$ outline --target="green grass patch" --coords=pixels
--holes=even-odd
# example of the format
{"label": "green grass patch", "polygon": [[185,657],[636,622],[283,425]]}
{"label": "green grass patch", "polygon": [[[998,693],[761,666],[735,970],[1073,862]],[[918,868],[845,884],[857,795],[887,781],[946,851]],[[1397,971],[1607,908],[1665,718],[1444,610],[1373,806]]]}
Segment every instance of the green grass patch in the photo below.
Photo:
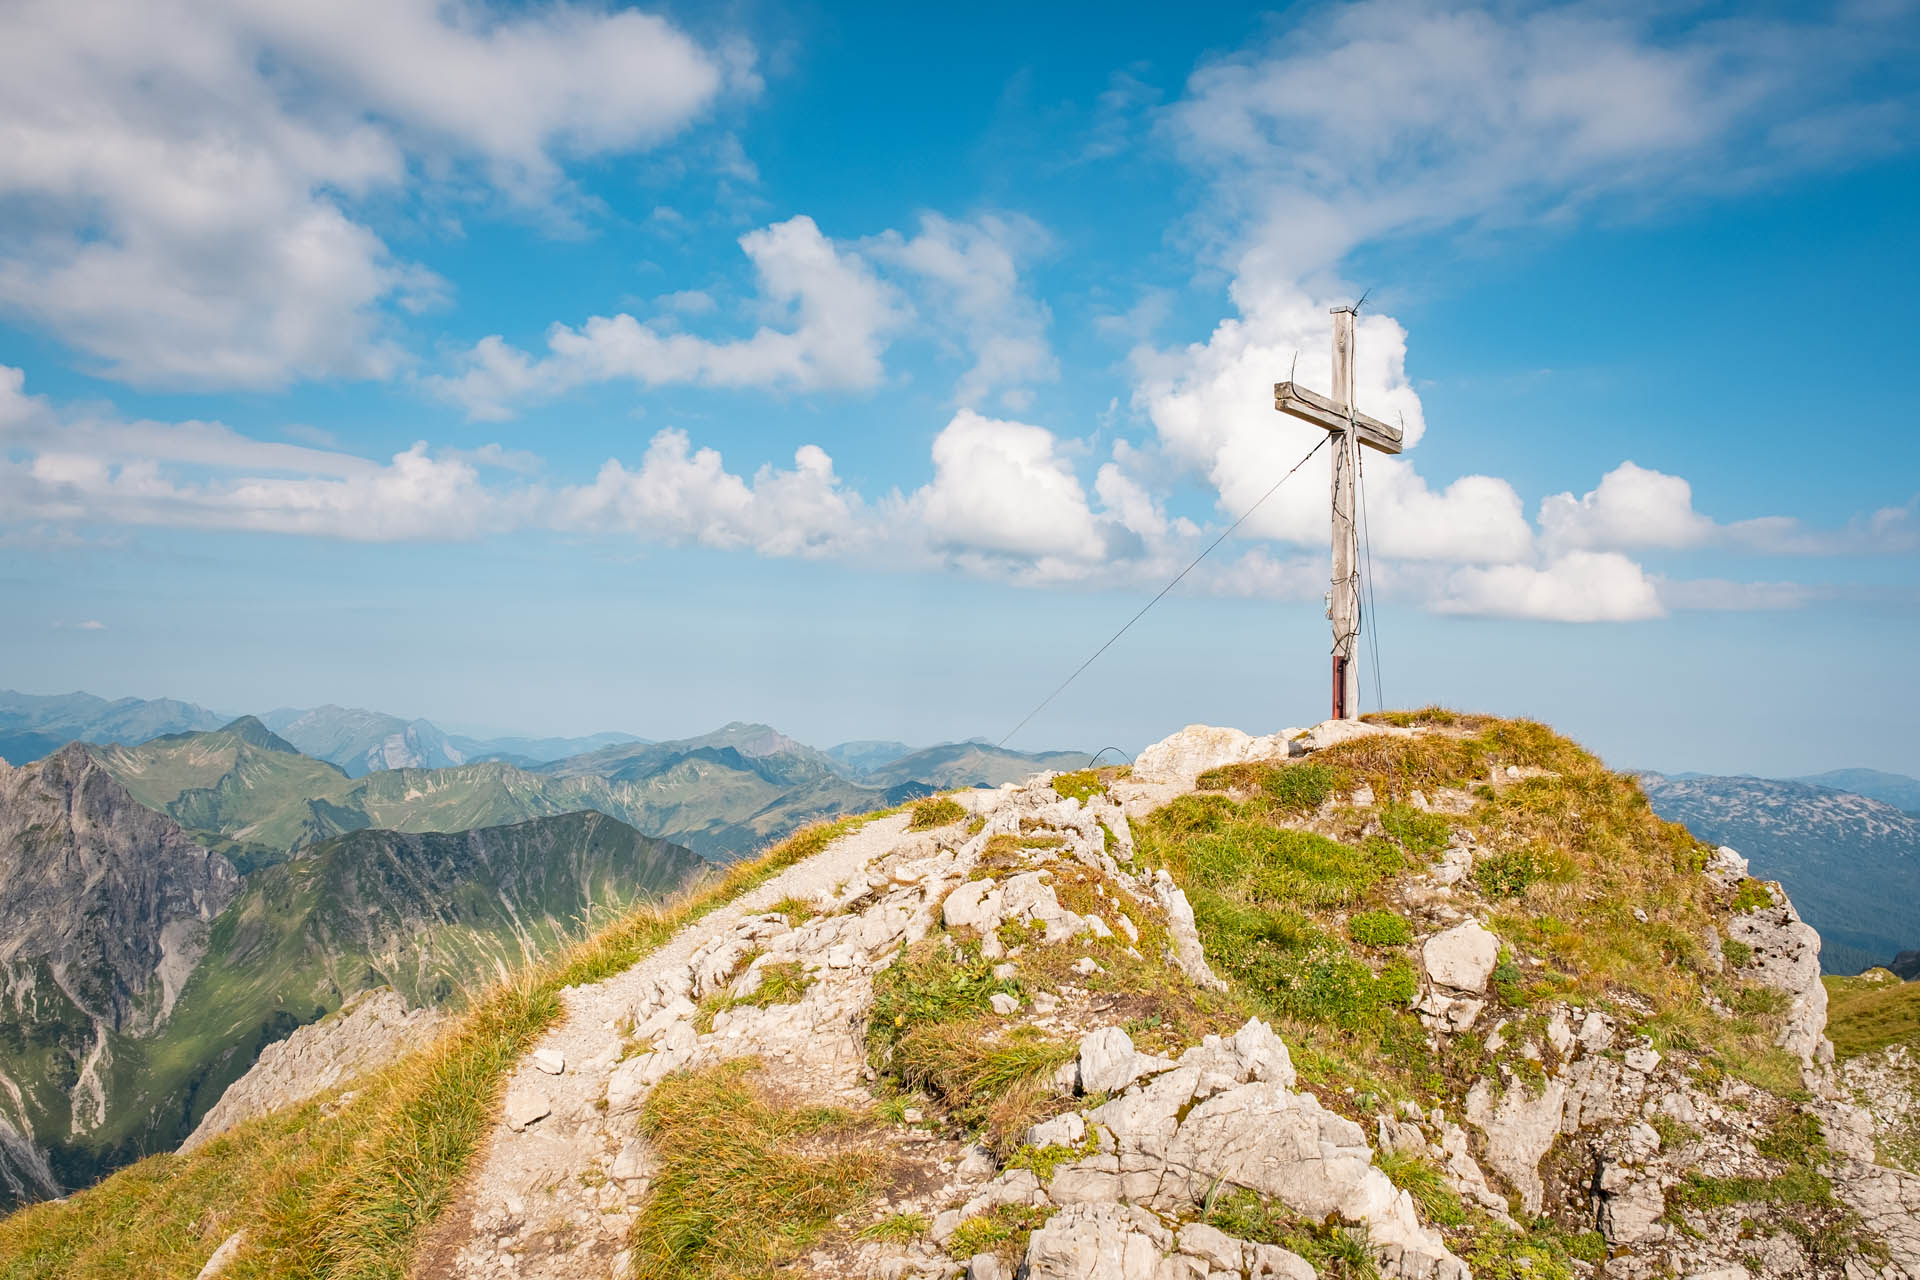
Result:
{"label": "green grass patch", "polygon": [[1201,791],[1237,791],[1249,793],[1259,805],[1277,815],[1296,815],[1314,811],[1332,795],[1339,780],[1334,770],[1317,763],[1282,764],[1248,763],[1217,767],[1200,775],[1196,784]]}
{"label": "green grass patch", "polygon": [[931,1224],[925,1215],[918,1213],[894,1213],[856,1232],[856,1240],[895,1243],[908,1243],[927,1233]]}
{"label": "green grass patch", "polygon": [[912,805],[910,812],[909,831],[923,831],[944,827],[959,821],[968,816],[966,810],[956,801],[948,796],[936,796],[919,800]]}
{"label": "green grass patch", "polygon": [[1347,920],[1349,937],[1358,944],[1369,947],[1386,948],[1410,945],[1413,939],[1412,925],[1407,918],[1396,912],[1384,910],[1357,912]]}
{"label": "green grass patch", "polygon": [[768,1100],[753,1082],[758,1063],[748,1058],[665,1079],[648,1095],[639,1125],[662,1162],[630,1235],[634,1275],[642,1280],[750,1280],[777,1275],[827,1233],[836,1218],[860,1206],[876,1192],[886,1159],[851,1115],[840,1109],[784,1106]]}
{"label": "green grass patch", "polygon": [[760,966],[759,983],[745,995],[735,996],[724,990],[713,994],[700,1004],[695,1026],[703,1033],[711,1030],[715,1014],[743,1007],[767,1007],[798,1002],[816,981],[798,961],[781,961]]}
{"label": "green grass patch", "polygon": [[1920,983],[1903,982],[1883,968],[1852,978],[1824,978],[1829,996],[1827,1033],[1835,1047],[1836,1056],[1842,1060],[1900,1043],[1920,1047]]}
{"label": "green grass patch", "polygon": [[1756,879],[1746,878],[1739,883],[1735,891],[1731,906],[1733,914],[1744,914],[1772,908],[1774,904],[1774,897],[1768,885]]}
{"label": "green grass patch", "polygon": [[981,1253],[995,1254],[1012,1272],[1024,1257],[1030,1236],[1056,1211],[1051,1206],[1042,1208],[1024,1205],[999,1205],[964,1221],[955,1230],[946,1245],[949,1255],[963,1261]]}
{"label": "green grass patch", "polygon": [[1462,1227],[1469,1221],[1466,1207],[1449,1185],[1440,1170],[1427,1158],[1411,1153],[1384,1149],[1377,1155],[1375,1163],[1395,1186],[1408,1192],[1422,1216],[1429,1221],[1447,1227]]}
{"label": "green grass patch", "polygon": [[1250,1190],[1244,1189],[1211,1198],[1204,1208],[1202,1220],[1227,1234],[1258,1243],[1274,1244],[1300,1255],[1312,1265],[1321,1280],[1379,1280],[1379,1273],[1364,1225],[1346,1225],[1335,1221],[1317,1222],[1304,1218],[1280,1202],[1268,1200]]}
{"label": "green grass patch", "polygon": [[1053,790],[1062,797],[1077,800],[1084,804],[1094,797],[1106,794],[1107,790],[1106,784],[1092,768],[1055,775],[1051,785]]}
{"label": "green grass patch", "polygon": [[1019,994],[1018,984],[993,977],[992,964],[979,955],[977,944],[951,950],[930,939],[910,949],[875,980],[875,1004],[868,1025],[868,1047],[873,1064],[896,1090],[922,1092],[964,1126],[983,1126],[996,1150],[1008,1152],[1036,1115],[1046,1077],[1076,1054],[1077,1046],[1025,1026],[1009,1027],[991,1010],[990,997],[997,992]]}

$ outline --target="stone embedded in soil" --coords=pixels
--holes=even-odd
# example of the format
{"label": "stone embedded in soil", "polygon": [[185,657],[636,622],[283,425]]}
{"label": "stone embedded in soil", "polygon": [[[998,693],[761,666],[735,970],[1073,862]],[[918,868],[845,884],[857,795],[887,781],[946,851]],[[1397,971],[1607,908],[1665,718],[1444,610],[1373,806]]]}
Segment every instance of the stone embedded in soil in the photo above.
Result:
{"label": "stone embedded in soil", "polygon": [[1428,937],[1422,948],[1423,962],[1429,978],[1437,985],[1459,991],[1483,993],[1498,959],[1499,939],[1477,921],[1470,921]]}
{"label": "stone embedded in soil", "polygon": [[551,1103],[546,1094],[524,1087],[509,1088],[503,1110],[506,1123],[513,1131],[520,1132],[552,1113]]}

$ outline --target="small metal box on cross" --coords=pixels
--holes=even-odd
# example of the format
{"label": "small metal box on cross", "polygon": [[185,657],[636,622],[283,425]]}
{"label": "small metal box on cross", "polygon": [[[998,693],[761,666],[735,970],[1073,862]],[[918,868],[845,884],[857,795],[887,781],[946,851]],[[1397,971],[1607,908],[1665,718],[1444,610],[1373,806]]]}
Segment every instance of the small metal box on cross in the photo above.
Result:
{"label": "small metal box on cross", "polygon": [[1275,409],[1328,430],[1332,446],[1332,570],[1328,612],[1332,625],[1332,719],[1358,719],[1358,667],[1354,661],[1359,625],[1359,568],[1358,535],[1355,523],[1355,474],[1360,444],[1391,455],[1402,452],[1402,431],[1357,411],[1354,401],[1355,306],[1332,309],[1332,397],[1323,396],[1288,381],[1275,384]]}

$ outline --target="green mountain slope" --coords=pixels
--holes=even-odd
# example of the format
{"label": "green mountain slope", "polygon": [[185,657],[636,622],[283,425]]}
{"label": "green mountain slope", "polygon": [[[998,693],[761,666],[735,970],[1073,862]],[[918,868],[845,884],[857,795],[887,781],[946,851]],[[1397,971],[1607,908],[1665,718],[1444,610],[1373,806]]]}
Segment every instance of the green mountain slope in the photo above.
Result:
{"label": "green mountain slope", "polygon": [[339,832],[374,825],[349,799],[355,784],[335,765],[300,754],[255,719],[246,716],[217,732],[168,735],[139,745],[91,748],[93,755],[138,801],[207,836],[209,842],[236,856],[243,867],[272,860],[297,847]]}
{"label": "green mountain slope", "polygon": [[176,1145],[267,1044],[332,1011],[361,990],[391,984],[413,1002],[454,1003],[466,989],[537,959],[611,914],[684,885],[706,865],[694,853],[596,813],[572,813],[454,834],[411,834],[368,829],[321,842],[296,859],[252,873],[206,932],[206,951],[158,1027],[112,1029],[91,1059],[99,1078],[98,1105],[76,1127],[73,1116],[94,1105],[94,1094],[68,1088],[76,1069],[72,1054],[45,1053],[32,1066],[41,1078],[20,1081],[13,1045],[41,1044],[67,1029],[61,1008],[14,1007],[7,1025],[9,1074],[40,1104],[29,1118],[55,1182],[68,1188],[87,1184],[121,1163]]}

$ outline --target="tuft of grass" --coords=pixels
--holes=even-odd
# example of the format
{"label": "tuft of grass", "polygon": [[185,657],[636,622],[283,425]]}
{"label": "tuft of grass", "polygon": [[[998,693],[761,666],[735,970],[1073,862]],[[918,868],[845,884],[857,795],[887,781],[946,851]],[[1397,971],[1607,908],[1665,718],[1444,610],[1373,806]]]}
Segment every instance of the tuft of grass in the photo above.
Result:
{"label": "tuft of grass", "polygon": [[918,1213],[894,1213],[864,1228],[855,1234],[855,1240],[897,1243],[907,1243],[926,1234],[931,1224],[925,1215]]}
{"label": "tuft of grass", "polygon": [[[1466,1243],[1463,1254],[1477,1280],[1573,1280],[1575,1272],[1571,1264],[1575,1247],[1591,1253],[1594,1242],[1583,1237],[1566,1236],[1550,1226],[1544,1229],[1522,1232],[1490,1224],[1483,1230],[1476,1231]],[[1602,1258],[1604,1254],[1604,1241],[1595,1233],[1587,1233],[1600,1241]]]}
{"label": "tuft of grass", "polygon": [[1332,795],[1339,779],[1334,770],[1318,763],[1279,764],[1267,763],[1247,763],[1216,767],[1200,775],[1196,784],[1201,791],[1237,791],[1251,793],[1275,813],[1294,815],[1314,811]]}
{"label": "tuft of grass", "polygon": [[1476,730],[1495,722],[1495,717],[1476,713],[1465,713],[1435,705],[1409,711],[1382,711],[1366,714],[1361,717],[1364,722],[1404,728],[1450,728]]}
{"label": "tuft of grass", "polygon": [[1487,897],[1498,899],[1518,897],[1536,884],[1568,884],[1577,874],[1570,857],[1559,850],[1540,842],[1533,842],[1522,846],[1498,850],[1481,858],[1474,866],[1473,882]]}
{"label": "tuft of grass", "polygon": [[1099,1150],[1097,1134],[1090,1127],[1080,1144],[1073,1146],[1054,1144],[1040,1147],[1021,1145],[1005,1162],[1006,1169],[1026,1169],[1032,1171],[1043,1185],[1049,1182],[1060,1165],[1082,1159],[1094,1154]]}
{"label": "tuft of grass", "polygon": [[1395,1186],[1408,1192],[1422,1216],[1432,1222],[1449,1227],[1463,1227],[1469,1222],[1466,1207],[1449,1185],[1440,1170],[1427,1158],[1408,1152],[1384,1150],[1377,1155],[1375,1163]]}
{"label": "tuft of grass", "polygon": [[1054,1208],[1011,1204],[996,1206],[959,1224],[947,1243],[948,1254],[958,1260],[965,1260],[981,1253],[995,1254],[1012,1271],[1025,1255],[1030,1236],[1055,1212]]}
{"label": "tuft of grass", "polygon": [[816,981],[798,961],[782,961],[761,966],[759,983],[746,995],[734,996],[723,990],[708,997],[700,1006],[695,1026],[704,1033],[711,1030],[714,1016],[720,1012],[743,1007],[764,1007],[798,1002]]}
{"label": "tuft of grass", "polygon": [[0,1276],[8,1280],[62,1280],[66,1277],[110,1276],[141,1280],[195,1274],[226,1236],[245,1228],[249,1240],[228,1273],[235,1280],[403,1280],[428,1229],[451,1198],[492,1125],[506,1074],[560,1014],[560,989],[622,972],[679,931],[878,815],[865,815],[817,825],[669,901],[636,908],[597,935],[479,994],[459,1019],[428,1047],[353,1082],[350,1102],[332,1094],[250,1121],[193,1153],[151,1156],[62,1201],[32,1206],[0,1221]]}
{"label": "tuft of grass", "polygon": [[662,1161],[630,1235],[634,1275],[642,1280],[732,1280],[775,1276],[827,1233],[836,1219],[870,1199],[879,1184],[885,1157],[847,1112],[833,1108],[787,1106],[770,1100],[756,1084],[757,1060],[743,1059],[664,1079],[648,1096],[639,1125]]}
{"label": "tuft of grass", "polygon": [[1736,887],[1730,910],[1737,915],[1772,908],[1775,901],[1772,892],[1767,883],[1746,877]]}
{"label": "tuft of grass", "polygon": [[948,826],[968,816],[966,810],[956,801],[949,796],[936,796],[919,800],[912,805],[908,830],[923,831]]}
{"label": "tuft of grass", "polygon": [[767,911],[785,916],[790,927],[797,928],[820,914],[818,909],[812,901],[789,896],[773,904]]}
{"label": "tuft of grass", "polygon": [[1753,951],[1750,944],[1734,939],[1722,939],[1722,955],[1726,962],[1735,969],[1743,968],[1751,962]]}
{"label": "tuft of grass", "polygon": [[1053,790],[1061,797],[1075,799],[1084,804],[1095,796],[1107,794],[1107,785],[1092,768],[1056,775],[1051,785]]}
{"label": "tuft of grass", "polygon": [[1364,1225],[1345,1225],[1333,1219],[1319,1223],[1302,1217],[1282,1203],[1265,1199],[1251,1190],[1241,1189],[1224,1196],[1211,1197],[1203,1209],[1203,1221],[1227,1233],[1249,1241],[1278,1245],[1300,1255],[1310,1263],[1321,1280],[1379,1280],[1379,1270]]}
{"label": "tuft of grass", "polygon": [[1412,925],[1407,918],[1395,912],[1386,910],[1374,910],[1355,913],[1348,921],[1348,932],[1353,941],[1363,946],[1383,948],[1409,945],[1413,939]]}
{"label": "tuft of grass", "polygon": [[872,1063],[895,1089],[923,1092],[963,1125],[983,1125],[995,1150],[1008,1153],[1039,1112],[1048,1076],[1077,1053],[1077,1045],[1023,1025],[1008,1029],[991,1010],[990,997],[997,992],[1018,993],[1015,982],[994,978],[991,963],[979,956],[977,945],[950,951],[929,939],[910,949],[876,979],[874,1007],[868,1025],[868,1046]]}

